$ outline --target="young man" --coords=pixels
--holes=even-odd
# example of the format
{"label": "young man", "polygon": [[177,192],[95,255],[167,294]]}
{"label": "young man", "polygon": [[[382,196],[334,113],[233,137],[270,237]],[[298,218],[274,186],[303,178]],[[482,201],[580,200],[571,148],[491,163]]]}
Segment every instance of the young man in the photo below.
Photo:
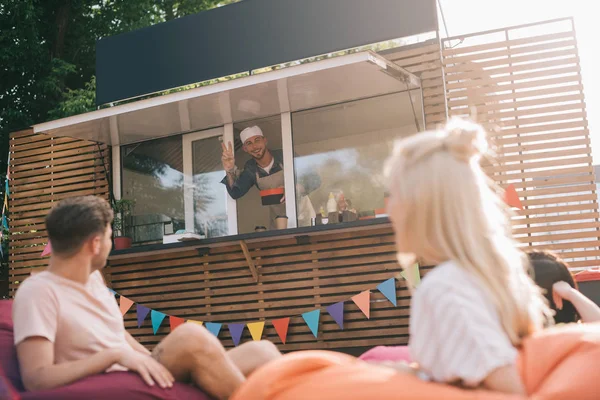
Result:
{"label": "young man", "polygon": [[63,200],[46,216],[46,226],[53,250],[48,269],[25,280],[18,289],[13,305],[14,337],[24,385],[30,391],[54,388],[71,383],[88,376],[105,372],[128,370],[136,372],[150,385],[157,384],[164,388],[170,387],[174,381],[193,382],[215,398],[227,399],[255,368],[280,355],[275,346],[269,342],[251,342],[226,352],[218,340],[204,328],[195,324],[184,324],[167,336],[151,353],[141,345],[125,330],[122,316],[116,301],[106,288],[100,271],[105,265],[112,246],[111,238],[113,213],[107,202],[99,197],[87,196]]}

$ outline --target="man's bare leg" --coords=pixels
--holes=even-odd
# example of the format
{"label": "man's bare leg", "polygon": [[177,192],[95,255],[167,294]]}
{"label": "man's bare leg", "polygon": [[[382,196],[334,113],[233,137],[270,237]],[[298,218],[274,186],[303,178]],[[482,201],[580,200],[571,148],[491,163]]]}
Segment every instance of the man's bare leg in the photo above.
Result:
{"label": "man's bare leg", "polygon": [[248,342],[230,350],[227,353],[229,357],[245,377],[249,376],[254,370],[270,361],[281,357],[281,354],[275,345],[268,341],[254,341],[252,342]]}
{"label": "man's bare leg", "polygon": [[164,365],[173,375],[177,381],[184,382],[192,381],[210,395],[218,399],[227,399],[244,381],[246,376],[260,366],[271,360],[281,356],[274,344],[264,341],[246,343],[236,348],[226,352],[217,338],[204,328],[195,324],[187,323],[180,326],[165,338],[154,349],[152,356]]}
{"label": "man's bare leg", "polygon": [[244,382],[245,378],[243,374],[228,356],[225,350],[217,338],[204,328],[198,325],[190,323],[185,323],[176,329],[158,344],[151,355],[167,368],[173,375],[176,381],[183,382],[193,382],[208,394],[218,399],[228,399],[239,386]]}

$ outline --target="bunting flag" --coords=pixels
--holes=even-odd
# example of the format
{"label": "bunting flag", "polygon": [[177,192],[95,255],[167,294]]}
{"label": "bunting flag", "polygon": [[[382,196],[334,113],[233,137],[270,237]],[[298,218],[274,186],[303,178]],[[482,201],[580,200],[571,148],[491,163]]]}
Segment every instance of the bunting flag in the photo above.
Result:
{"label": "bunting flag", "polygon": [[370,291],[368,290],[352,297],[353,302],[355,303],[367,318],[368,320],[370,317]]}
{"label": "bunting flag", "polygon": [[317,309],[315,310],[303,313],[302,316],[304,320],[313,334],[316,339],[318,335],[318,327],[320,315],[320,311],[321,310]]}
{"label": "bunting flag", "polygon": [[8,194],[5,193],[4,199],[3,210],[3,211],[7,209],[8,209]]}
{"label": "bunting flag", "polygon": [[400,273],[402,277],[406,280],[411,283],[414,288],[418,287],[421,279],[420,276],[419,264],[415,263],[412,267],[407,270],[402,270]]}
{"label": "bunting flag", "polygon": [[[136,304],[137,320],[137,325],[139,329],[143,323],[143,322],[148,315],[150,311],[150,309],[149,308],[139,304]],[[112,289],[108,289],[110,290],[114,293],[115,293]]]}
{"label": "bunting flag", "polygon": [[286,341],[288,330],[290,319],[288,316],[287,318],[283,318],[271,321],[278,335],[282,341],[283,344],[286,344]]}
{"label": "bunting flag", "polygon": [[344,329],[343,324],[344,326],[344,301],[339,302],[326,307],[327,312],[329,313],[338,325],[342,330]]}
{"label": "bunting flag", "polygon": [[173,316],[169,316],[169,320],[171,332],[173,331],[179,326],[185,322],[186,321],[182,318]]}
{"label": "bunting flag", "polygon": [[[142,326],[146,318],[150,314],[154,334],[156,335],[164,319],[168,316],[171,332],[186,321],[203,326],[217,338],[224,324],[220,323],[198,321],[191,319],[185,320],[179,317],[168,315],[139,304],[107,287],[108,291],[114,296],[120,296],[119,307],[123,317],[129,310],[136,303],[137,321],[138,328]],[[227,325],[235,346],[239,346],[246,324],[254,341],[260,341],[264,332],[265,321],[258,321],[249,323],[228,323]],[[320,308],[300,314],[314,336],[317,339],[320,319]],[[394,277],[377,285],[378,290],[393,304],[397,307],[397,297]],[[325,307],[327,311],[342,330],[344,329],[344,310],[345,300]],[[366,290],[356,295],[351,298],[367,318],[370,318],[370,291]],[[286,344],[290,320],[289,316],[271,321],[282,343]],[[410,268],[401,272],[402,277],[407,280],[414,278],[416,285],[420,282],[419,265],[415,264]],[[51,247],[49,242],[46,247]]]}
{"label": "bunting flag", "polygon": [[505,191],[504,196],[505,194],[505,203],[511,207],[519,208],[517,209],[523,210],[523,206],[520,199],[515,187],[513,184],[509,184],[506,188]]}
{"label": "bunting flag", "polygon": [[8,197],[10,195],[9,186],[9,181],[7,178],[5,181],[5,192]]}
{"label": "bunting flag", "polygon": [[248,323],[247,326],[249,330],[254,341],[257,341],[261,340],[263,331],[264,329],[265,322],[264,321],[260,321],[258,322]]}
{"label": "bunting flag", "polygon": [[41,256],[42,257],[49,255],[52,253],[52,249],[50,241],[49,240],[47,244],[46,244],[42,253]]}
{"label": "bunting flag", "polygon": [[2,215],[2,225],[4,228],[8,230],[9,229],[8,224],[8,223],[6,215]]}
{"label": "bunting flag", "polygon": [[155,310],[151,310],[151,320],[155,336],[163,320],[165,319],[166,315],[163,313],[159,312]]}
{"label": "bunting flag", "polygon": [[377,286],[377,289],[395,306],[397,306],[396,287],[394,278],[391,278],[381,283]]}
{"label": "bunting flag", "polygon": [[203,325],[216,337],[219,335],[222,325],[221,323],[217,323],[207,322]]}
{"label": "bunting flag", "polygon": [[233,323],[229,323],[228,326],[233,342],[236,347],[238,346],[245,326],[245,324]]}
{"label": "bunting flag", "polygon": [[123,296],[120,296],[120,310],[123,316],[127,313],[127,312],[132,306],[134,302],[131,300]]}

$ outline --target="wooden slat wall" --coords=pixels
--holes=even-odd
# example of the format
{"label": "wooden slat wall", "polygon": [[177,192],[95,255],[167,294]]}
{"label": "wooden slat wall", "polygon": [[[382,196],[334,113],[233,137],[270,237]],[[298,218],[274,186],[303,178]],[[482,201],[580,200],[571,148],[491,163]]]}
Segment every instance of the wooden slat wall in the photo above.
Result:
{"label": "wooden slat wall", "polygon": [[[208,247],[209,253],[202,255],[194,248],[169,253],[160,251],[143,254],[115,256],[110,259],[110,279],[115,290],[146,306],[174,316],[203,321],[229,323],[245,323],[267,320],[263,337],[277,343],[283,351],[303,349],[351,347],[406,343],[408,333],[409,293],[404,281],[397,281],[398,307],[394,307],[376,288],[379,283],[398,274],[392,230],[388,225],[307,235],[301,245],[294,237],[248,241],[248,247],[258,270],[259,284],[254,281],[239,243]],[[365,290],[372,290],[371,319],[367,319],[352,301],[346,301],[344,330],[340,329],[323,307],[347,299]],[[135,306],[125,316],[126,327],[146,346],[151,347],[170,331],[168,320],[164,322],[157,335],[153,335],[150,317],[137,329]],[[300,315],[304,312],[322,308],[318,339],[314,338]],[[287,343],[283,346],[270,320],[292,316]],[[219,336],[225,346],[232,346],[232,341],[225,325]],[[252,340],[247,329],[242,340]]]}
{"label": "wooden slat wall", "polygon": [[108,184],[104,170],[110,171],[107,146],[76,139],[35,134],[31,129],[10,134],[10,171],[9,226],[10,230],[9,267],[10,293],[12,297],[19,283],[33,271],[47,266],[47,258],[39,257],[47,241],[44,219],[48,211],[58,200],[73,196],[94,194],[108,199]]}
{"label": "wooden slat wall", "polygon": [[520,241],[529,248],[552,248],[569,261],[572,267],[594,267],[600,265],[600,224],[590,141],[575,33],[571,19],[537,25],[532,27],[502,30],[461,38],[444,39],[443,58],[449,116],[468,116],[476,108],[478,120],[486,125],[492,133],[498,156],[494,163],[486,167],[488,174],[503,187],[513,183],[525,208],[514,218],[516,233]]}
{"label": "wooden slat wall", "polygon": [[442,62],[439,41],[436,39],[432,41],[409,50],[398,50],[385,55],[385,57],[414,74],[420,78],[423,91],[423,100],[426,129],[433,129],[438,124],[446,120],[446,109],[444,93],[444,85],[442,69]]}

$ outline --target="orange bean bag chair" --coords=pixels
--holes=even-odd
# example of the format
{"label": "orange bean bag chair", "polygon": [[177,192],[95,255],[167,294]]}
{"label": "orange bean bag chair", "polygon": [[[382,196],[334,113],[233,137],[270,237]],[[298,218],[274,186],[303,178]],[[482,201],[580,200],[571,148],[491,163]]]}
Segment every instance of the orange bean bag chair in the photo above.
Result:
{"label": "orange bean bag chair", "polygon": [[529,397],[496,393],[483,390],[468,390],[441,384],[423,381],[412,375],[399,373],[387,368],[369,364],[344,354],[326,351],[308,351],[292,353],[257,370],[234,394],[231,400],[328,400],[335,399],[352,400],[375,399],[379,400],[406,399],[424,400],[429,399],[460,400],[522,400],[526,398],[543,400],[558,399],[574,399],[583,400],[600,398],[600,324],[577,325],[573,324],[544,331],[529,338],[524,342],[520,355],[519,366]]}

